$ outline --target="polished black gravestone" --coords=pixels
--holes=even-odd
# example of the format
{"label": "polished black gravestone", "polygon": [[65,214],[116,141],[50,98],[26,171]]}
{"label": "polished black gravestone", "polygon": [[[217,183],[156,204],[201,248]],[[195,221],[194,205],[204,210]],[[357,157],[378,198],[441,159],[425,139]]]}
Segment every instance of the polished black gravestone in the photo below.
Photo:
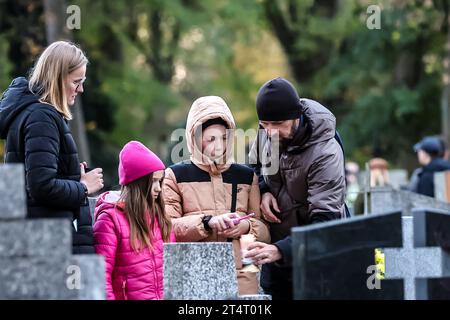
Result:
{"label": "polished black gravestone", "polygon": [[403,280],[389,280],[375,281],[375,248],[402,247],[402,236],[401,211],[389,213],[358,217],[302,227],[292,228],[293,252],[293,273],[294,299],[403,299]]}
{"label": "polished black gravestone", "polygon": [[439,261],[435,262],[439,264],[440,273],[440,277],[420,279],[416,279],[416,287],[417,299],[426,300],[450,300],[450,214],[448,211],[434,210],[416,210],[413,212],[414,220],[414,247],[440,248],[441,253]]}

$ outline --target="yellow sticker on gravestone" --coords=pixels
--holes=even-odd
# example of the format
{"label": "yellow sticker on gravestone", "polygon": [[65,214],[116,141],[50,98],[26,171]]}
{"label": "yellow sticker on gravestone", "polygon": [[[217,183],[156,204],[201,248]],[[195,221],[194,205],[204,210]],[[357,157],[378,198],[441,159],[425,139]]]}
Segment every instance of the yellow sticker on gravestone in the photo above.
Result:
{"label": "yellow sticker on gravestone", "polygon": [[377,248],[375,250],[375,261],[377,273],[376,274],[377,279],[381,279],[380,280],[384,279],[385,275],[385,258],[384,253],[381,249]]}

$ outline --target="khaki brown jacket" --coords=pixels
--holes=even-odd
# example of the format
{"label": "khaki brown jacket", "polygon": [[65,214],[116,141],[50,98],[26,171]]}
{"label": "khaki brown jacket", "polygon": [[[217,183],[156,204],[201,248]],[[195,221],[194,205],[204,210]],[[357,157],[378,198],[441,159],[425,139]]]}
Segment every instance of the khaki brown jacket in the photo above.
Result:
{"label": "khaki brown jacket", "polygon": [[[281,213],[274,213],[281,220],[281,224],[270,224],[271,240],[276,242],[289,236],[292,227],[305,225],[323,221],[344,218],[345,214],[344,200],[345,196],[345,179],[343,150],[335,138],[336,119],[332,113],[318,102],[308,99],[301,99],[302,116],[301,123],[292,140],[284,146],[279,146],[280,153],[273,152],[274,148],[277,148],[267,136],[264,130],[260,130],[257,141],[252,145],[249,157],[252,164],[257,163],[256,156],[258,152],[262,155],[268,157],[263,161],[259,161],[256,172],[260,170],[260,182],[261,192],[269,191],[276,197]],[[265,163],[276,169],[269,174],[265,174],[268,166],[264,168],[260,163]]]}
{"label": "khaki brown jacket", "polygon": [[[260,220],[260,195],[258,179],[253,170],[246,166],[233,163],[230,150],[233,150],[232,130],[228,140],[222,164],[218,164],[202,155],[195,141],[194,135],[197,128],[210,119],[221,118],[227,123],[229,128],[235,130],[235,125],[233,117],[227,105],[220,97],[202,97],[194,102],[188,116],[186,134],[191,159],[174,165],[166,169],[163,191],[166,207],[166,211],[172,218],[173,227],[178,242],[221,242],[232,241],[235,255],[239,290],[240,294],[257,294],[258,286],[255,273],[243,272],[241,258],[239,239],[228,239],[219,235],[214,231],[207,231],[204,227],[202,220],[205,215],[210,215],[214,216],[230,212],[236,212],[240,216],[255,212],[255,217],[250,219],[250,233],[255,235],[257,241],[270,243],[270,235],[267,225]],[[249,223],[245,221],[240,223]]]}

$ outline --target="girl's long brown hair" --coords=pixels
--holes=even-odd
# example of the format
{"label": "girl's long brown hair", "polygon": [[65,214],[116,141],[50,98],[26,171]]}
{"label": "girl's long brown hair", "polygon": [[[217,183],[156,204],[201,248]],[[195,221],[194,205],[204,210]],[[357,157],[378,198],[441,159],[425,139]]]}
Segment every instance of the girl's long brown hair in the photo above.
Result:
{"label": "girl's long brown hair", "polygon": [[156,200],[152,198],[151,193],[153,178],[153,174],[149,174],[122,187],[120,201],[125,203],[125,211],[129,221],[131,233],[130,234],[130,240],[132,248],[137,252],[146,247],[152,250],[153,234],[153,230],[156,218],[159,223],[164,243],[170,241],[171,225],[170,218],[166,215],[164,201],[161,192]]}

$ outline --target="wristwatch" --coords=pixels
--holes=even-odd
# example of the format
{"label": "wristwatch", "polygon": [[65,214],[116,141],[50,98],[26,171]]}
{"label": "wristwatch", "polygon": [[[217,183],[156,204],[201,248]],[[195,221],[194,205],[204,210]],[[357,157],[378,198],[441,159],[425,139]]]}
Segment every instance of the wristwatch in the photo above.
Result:
{"label": "wristwatch", "polygon": [[209,226],[209,221],[211,220],[213,216],[211,215],[205,215],[202,219],[202,220],[205,230],[210,231],[213,229]]}

